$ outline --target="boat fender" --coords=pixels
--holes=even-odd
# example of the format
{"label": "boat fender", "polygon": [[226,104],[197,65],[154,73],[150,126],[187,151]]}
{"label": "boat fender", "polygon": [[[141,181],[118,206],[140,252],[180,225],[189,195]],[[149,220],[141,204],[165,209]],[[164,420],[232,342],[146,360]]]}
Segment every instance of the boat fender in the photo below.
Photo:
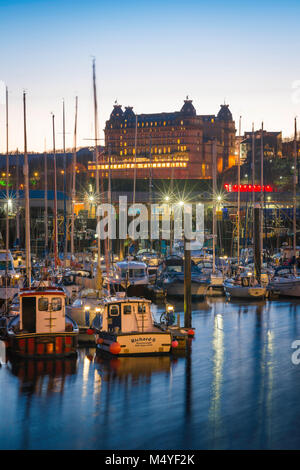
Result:
{"label": "boat fender", "polygon": [[119,343],[118,342],[114,342],[110,345],[109,350],[111,354],[115,354],[116,355],[120,353],[121,349],[121,347]]}

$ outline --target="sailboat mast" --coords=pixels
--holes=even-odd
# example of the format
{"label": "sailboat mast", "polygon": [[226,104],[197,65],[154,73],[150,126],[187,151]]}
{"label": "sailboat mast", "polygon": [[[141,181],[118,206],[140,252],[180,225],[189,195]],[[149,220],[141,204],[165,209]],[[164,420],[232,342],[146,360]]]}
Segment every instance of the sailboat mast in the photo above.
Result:
{"label": "sailboat mast", "polygon": [[[94,119],[95,141],[95,149],[96,171],[96,204],[99,204],[100,200],[99,179],[99,166],[98,143],[98,120],[97,101],[96,82],[96,78],[95,59],[93,59],[93,84],[94,106]],[[101,266],[101,240],[100,233],[98,233],[97,242],[97,262],[99,273]],[[96,214],[97,228],[99,231],[100,225],[100,216],[96,205]]]}
{"label": "sailboat mast", "polygon": [[212,154],[213,158],[213,166],[212,168],[213,172],[212,176],[213,182],[213,222],[212,220],[213,230],[213,274],[215,274],[216,268],[216,196],[217,198],[216,189],[216,162],[217,154],[216,139],[214,139],[213,142]]}
{"label": "sailboat mast", "polygon": [[6,86],[6,273],[7,275],[8,267],[8,261],[9,241],[9,144],[8,123],[8,89]]}
{"label": "sailboat mast", "polygon": [[135,150],[134,167],[134,177],[133,194],[133,204],[135,204],[136,198],[136,165],[137,147],[137,134],[138,118],[136,113],[135,131]]}
{"label": "sailboat mast", "polygon": [[64,197],[64,229],[63,234],[64,250],[64,260],[66,260],[67,252],[67,225],[66,204],[66,157],[65,136],[65,103],[63,99],[63,152],[64,156],[63,163],[63,187]]}
{"label": "sailboat mast", "polygon": [[20,223],[19,204],[19,152],[17,148],[16,155],[16,246],[19,247],[20,243]]}
{"label": "sailboat mast", "polygon": [[52,115],[52,119],[53,139],[53,152],[54,174],[54,212],[53,216],[54,226],[54,255],[55,269],[57,269],[58,259],[58,236],[57,215],[57,185],[56,164],[56,159],[55,138],[55,117],[53,113]]}
{"label": "sailboat mast", "polygon": [[[296,193],[298,181],[297,168],[297,120],[295,117],[294,124],[294,168],[293,189],[293,250],[294,260],[296,260],[296,250],[297,232],[296,220],[297,198],[297,193]],[[296,274],[296,261],[294,264],[294,270]]]}
{"label": "sailboat mast", "polygon": [[29,193],[29,169],[28,165],[27,142],[26,117],[26,94],[24,90],[23,95],[23,100],[24,122],[24,170],[23,168],[24,176],[25,198],[25,236],[26,258],[26,274],[28,286],[31,287],[31,258],[30,235],[30,216]]}
{"label": "sailboat mast", "polygon": [[260,204],[261,208],[260,213],[260,243],[261,263],[261,267],[263,264],[263,226],[264,216],[263,212],[264,208],[264,186],[263,188],[264,182],[264,165],[263,167],[264,161],[264,153],[263,132],[263,123],[262,121],[261,134],[261,183]]}
{"label": "sailboat mast", "polygon": [[252,149],[251,153],[252,159],[252,206],[252,230],[253,250],[253,254],[255,250],[255,219],[254,215],[255,203],[255,193],[254,189],[255,181],[255,138],[254,127],[254,123],[252,123]]}
{"label": "sailboat mast", "polygon": [[71,200],[72,198],[71,205],[71,258],[74,254],[74,210],[76,191],[76,169],[77,149],[76,151],[77,143],[77,122],[78,102],[78,98],[76,95],[75,102],[75,116],[74,137],[73,159],[72,171],[72,193]]}
{"label": "sailboat mast", "polygon": [[44,215],[45,235],[45,257],[47,257],[48,253],[48,173],[47,158],[46,147],[46,143],[45,141],[44,162]]}
{"label": "sailboat mast", "polygon": [[[238,201],[237,220],[237,263],[239,267],[240,261],[240,144],[239,142],[238,157]],[[241,117],[240,115],[239,122],[239,138],[241,135]]]}

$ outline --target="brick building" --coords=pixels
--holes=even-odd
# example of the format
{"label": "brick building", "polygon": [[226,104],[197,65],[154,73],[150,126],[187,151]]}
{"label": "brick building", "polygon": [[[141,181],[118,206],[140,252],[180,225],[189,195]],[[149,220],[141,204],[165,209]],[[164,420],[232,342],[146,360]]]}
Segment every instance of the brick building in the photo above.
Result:
{"label": "brick building", "polygon": [[[110,164],[113,178],[133,178],[136,166],[138,179],[149,178],[150,174],[154,179],[207,179],[212,177],[212,139],[217,138],[217,167],[219,172],[235,164],[235,125],[228,105],[222,105],[217,115],[197,115],[196,110],[188,96],[180,111],[168,113],[146,114],[135,115],[132,107],[128,106],[123,110],[121,105],[115,104],[109,120],[105,124],[105,153],[98,166],[105,178]],[[89,170],[94,172],[96,168],[95,162],[89,162]],[[137,150],[135,155],[135,146]]]}

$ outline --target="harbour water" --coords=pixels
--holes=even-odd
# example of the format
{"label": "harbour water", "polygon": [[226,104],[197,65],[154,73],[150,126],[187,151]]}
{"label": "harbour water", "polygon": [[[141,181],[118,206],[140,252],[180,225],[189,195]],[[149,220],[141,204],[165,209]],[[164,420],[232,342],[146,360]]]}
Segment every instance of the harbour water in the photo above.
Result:
{"label": "harbour water", "polygon": [[[8,363],[0,368],[0,413],[2,425],[0,431],[0,449],[286,449],[300,448],[300,402],[299,398],[300,366],[292,362],[293,342],[300,339],[300,305],[295,301],[226,302],[222,299],[209,299],[203,302],[194,303],[192,321],[196,331],[195,338],[191,340],[187,356],[103,359],[96,356],[94,348],[80,348],[77,359],[60,361],[32,361],[20,363]],[[183,311],[183,304],[176,303],[176,312]],[[155,314],[158,318],[163,307],[156,306]]]}

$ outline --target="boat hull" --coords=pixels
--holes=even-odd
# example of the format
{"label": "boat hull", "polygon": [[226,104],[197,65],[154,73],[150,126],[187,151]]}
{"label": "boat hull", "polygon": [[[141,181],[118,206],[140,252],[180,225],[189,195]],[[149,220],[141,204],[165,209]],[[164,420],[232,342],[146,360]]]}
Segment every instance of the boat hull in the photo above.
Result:
{"label": "boat hull", "polygon": [[288,282],[280,283],[270,283],[269,286],[269,290],[277,292],[280,296],[291,297],[300,297],[300,282],[292,282],[286,281]]}
{"label": "boat hull", "polygon": [[[176,281],[165,287],[168,296],[177,297],[183,297],[184,295],[184,282],[180,282]],[[203,283],[198,283],[192,282],[191,285],[191,295],[196,298],[199,297],[204,297],[206,294],[207,288],[207,284]]]}
{"label": "boat hull", "polygon": [[224,285],[226,293],[232,298],[240,298],[255,299],[262,298],[266,296],[266,288],[264,287],[254,287],[232,286],[228,285]]}
{"label": "boat hull", "polygon": [[22,333],[18,334],[8,333],[8,345],[10,353],[19,357],[31,359],[35,358],[37,359],[70,357],[71,356],[76,355],[78,343],[78,332],[65,332],[65,333],[39,334],[35,333],[29,334]]}
{"label": "boat hull", "polygon": [[[162,355],[170,353],[172,340],[171,334],[166,332],[137,332],[112,335],[105,333],[96,335],[97,351],[109,354],[113,356],[132,356],[155,355]],[[119,353],[115,354],[111,353],[110,346],[115,342],[119,343],[121,349]]]}

